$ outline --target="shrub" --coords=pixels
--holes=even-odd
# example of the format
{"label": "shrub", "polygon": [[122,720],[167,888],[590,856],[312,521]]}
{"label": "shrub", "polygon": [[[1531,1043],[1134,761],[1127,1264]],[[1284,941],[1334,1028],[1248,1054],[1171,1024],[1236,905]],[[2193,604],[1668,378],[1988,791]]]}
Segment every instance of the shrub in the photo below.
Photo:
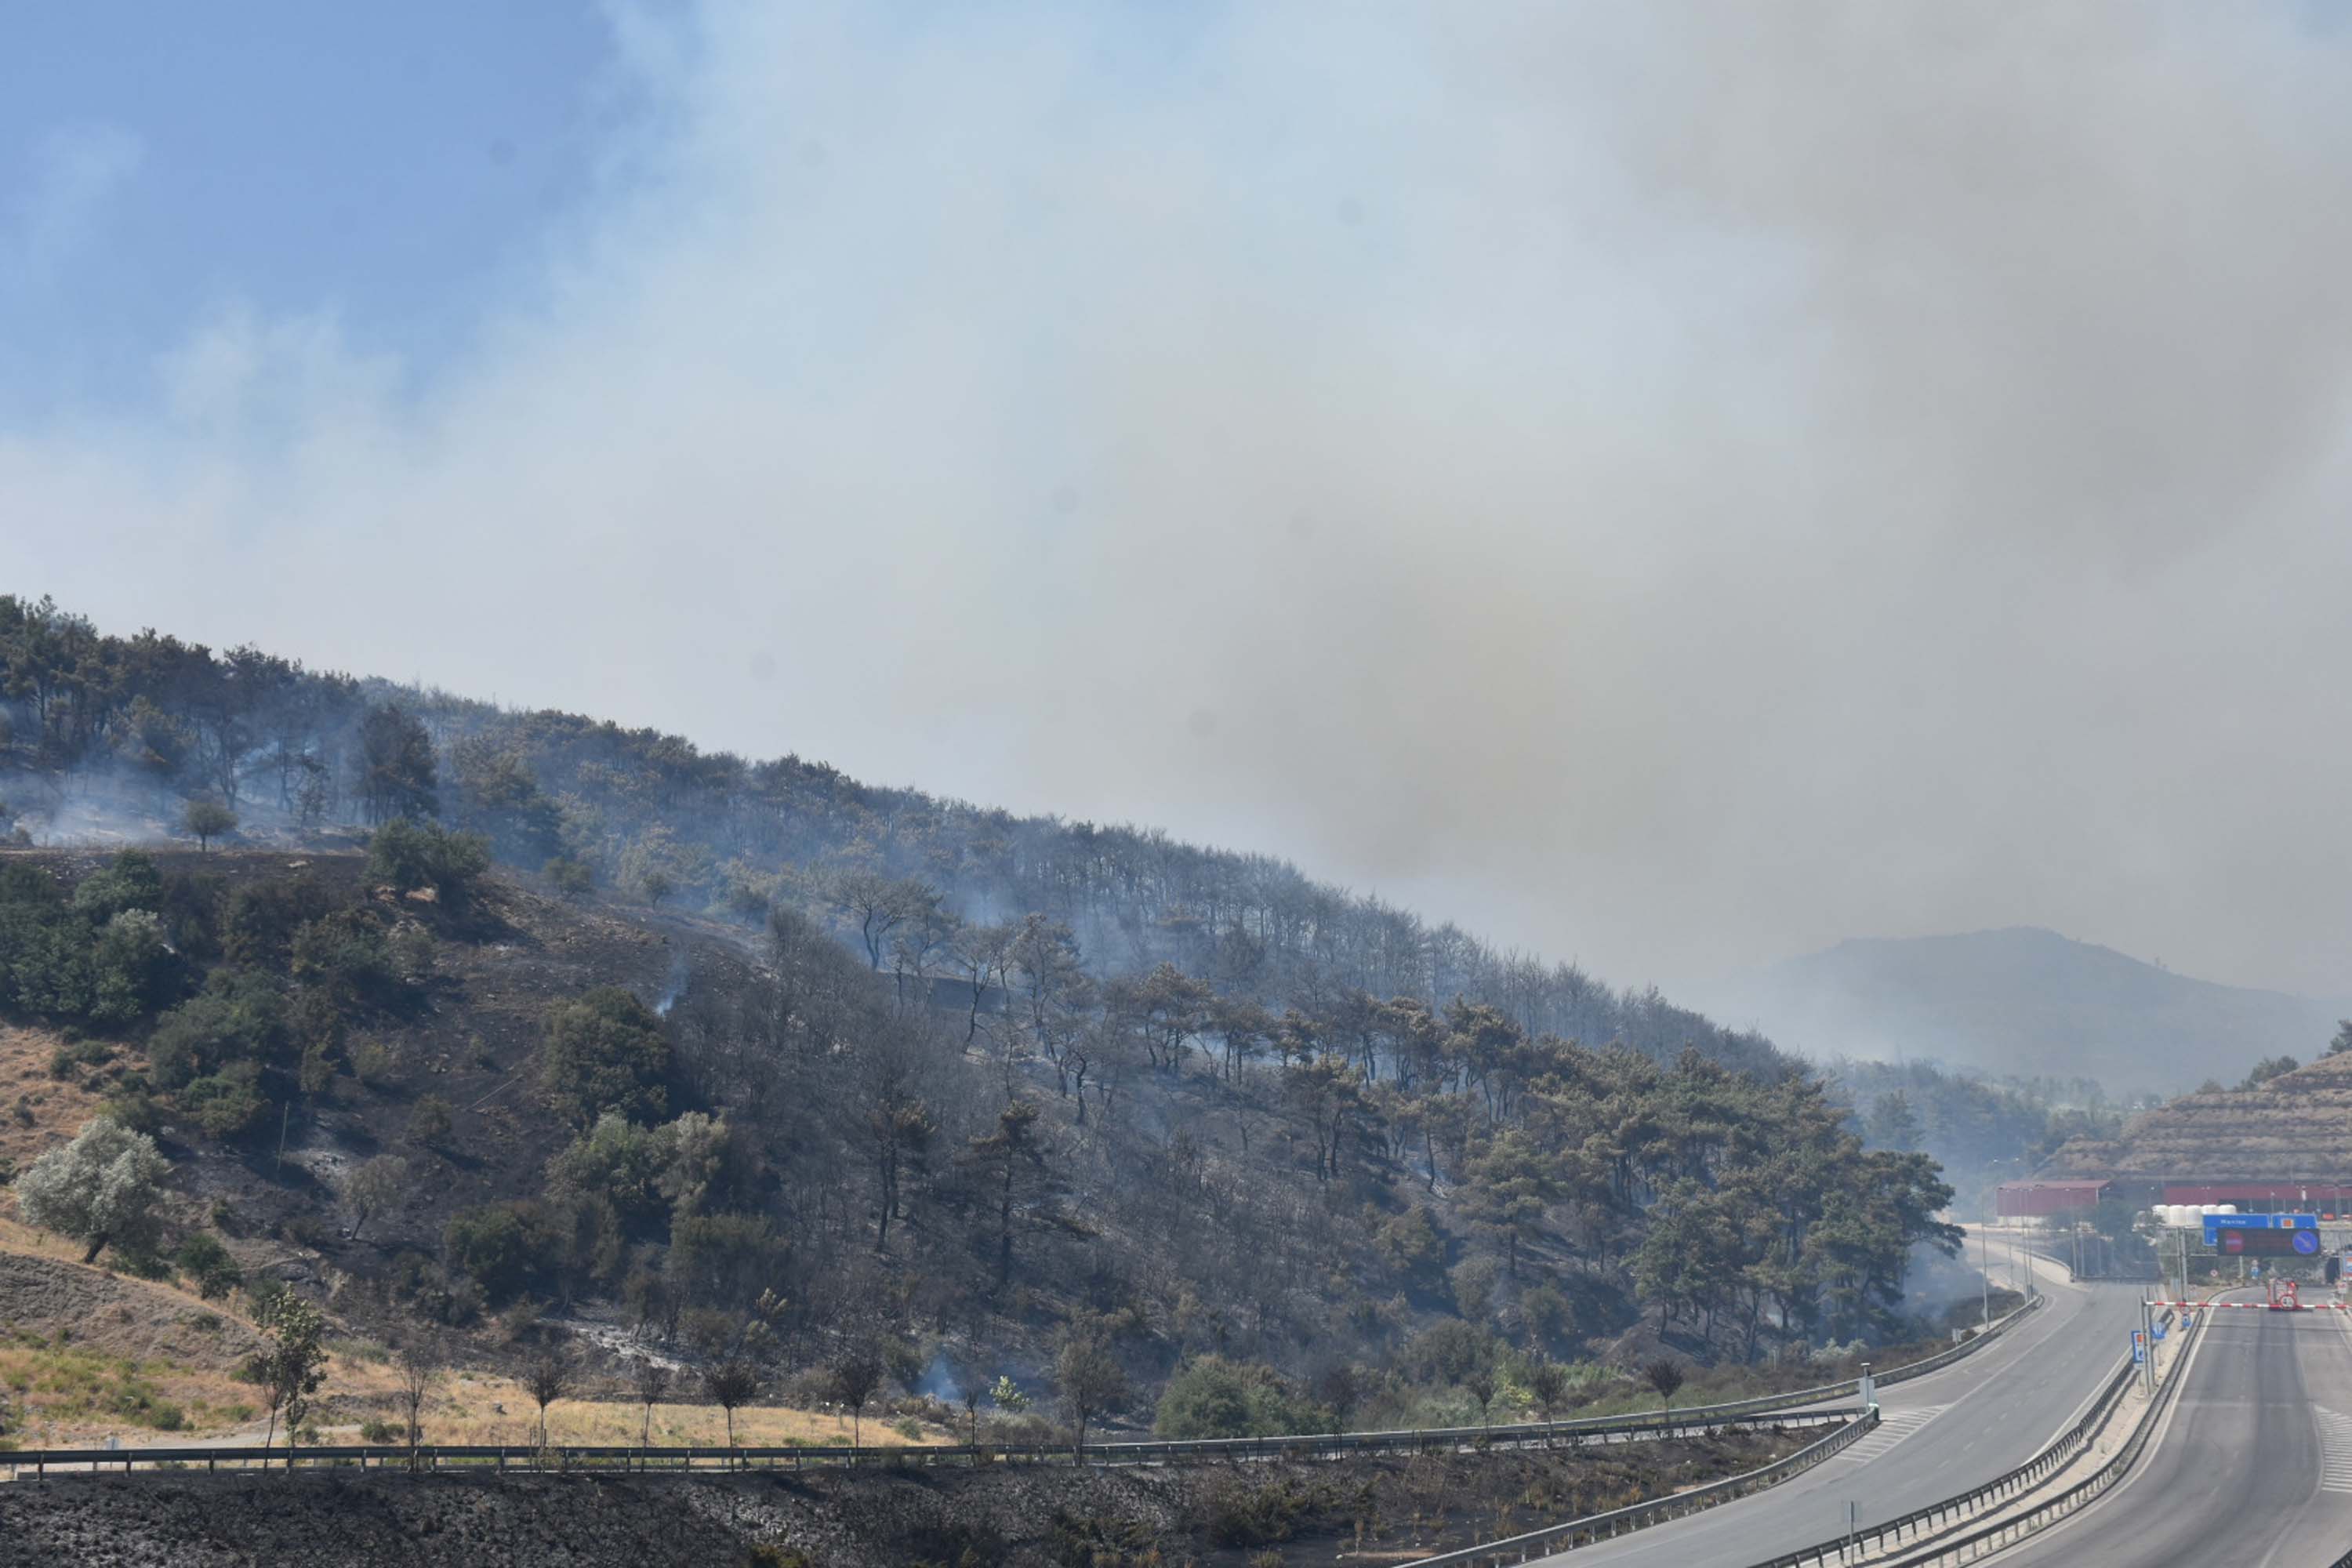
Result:
{"label": "shrub", "polygon": [[173,994],[178,962],[167,942],[161,918],[148,910],[125,910],[111,916],[99,932],[89,963],[94,989],[89,1016],[105,1023],[126,1023],[144,1016]]}
{"label": "shrub", "polygon": [[229,894],[220,921],[223,957],[232,964],[259,966],[279,963],[288,957],[294,934],[300,927],[341,907],[345,901],[313,877],[299,876],[245,885]]}
{"label": "shrub", "polygon": [[413,1108],[404,1133],[404,1141],[415,1146],[426,1149],[438,1149],[446,1143],[452,1131],[453,1116],[451,1108],[446,1100],[436,1095],[426,1095],[419,1099]]}
{"label": "shrub", "polygon": [[404,1427],[380,1418],[372,1417],[362,1422],[360,1432],[363,1442],[373,1445],[388,1445],[405,1441]]}
{"label": "shrub", "polygon": [[367,876],[404,893],[430,887],[440,902],[454,910],[463,907],[490,863],[488,842],[477,834],[448,831],[434,822],[418,823],[404,816],[386,822],[370,839]]}
{"label": "shrub", "polygon": [[665,1082],[671,1069],[671,1051],[660,1020],[630,992],[616,986],[601,986],[550,1009],[541,1079],[550,1097],[583,1130],[608,1110],[637,1121],[659,1121],[667,1105]]}
{"label": "shrub", "polygon": [[107,867],[83,879],[74,890],[71,905],[73,912],[95,927],[103,926],[118,915],[131,910],[157,911],[163,908],[165,889],[163,879],[151,855],[144,851],[131,848],[115,856]]}
{"label": "shrub", "polygon": [[[195,1284],[201,1296],[209,1301],[227,1295],[244,1283],[243,1270],[234,1256],[215,1236],[200,1230],[186,1237],[174,1258],[179,1268]],[[218,1327],[218,1319],[212,1319],[212,1327]]]}
{"label": "shrub", "polygon": [[266,1061],[282,1049],[287,1039],[284,1005],[276,987],[267,977],[246,970],[216,970],[202,993],[163,1016],[149,1041],[149,1064],[156,1082],[165,1089],[180,1088],[234,1061]]}
{"label": "shrub", "polygon": [[291,972],[297,980],[320,988],[342,1012],[396,1005],[406,997],[406,984],[380,919],[370,910],[347,908],[306,922],[295,931],[290,949]]}
{"label": "shrub", "polygon": [[230,1139],[254,1130],[267,1121],[271,1103],[259,1090],[257,1065],[248,1060],[228,1063],[220,1071],[194,1079],[183,1089],[179,1100],[203,1131],[215,1138]]}
{"label": "shrub", "polygon": [[452,1217],[443,1231],[444,1253],[451,1271],[478,1284],[483,1299],[492,1305],[501,1305],[551,1274],[562,1255],[562,1237],[544,1205],[524,1201],[470,1208]]}
{"label": "shrub", "polygon": [[1315,1424],[1312,1412],[1297,1400],[1270,1366],[1232,1362],[1217,1355],[1203,1355],[1188,1362],[1171,1378],[1155,1412],[1155,1431],[1165,1439],[1188,1439],[1279,1436],[1309,1430]]}

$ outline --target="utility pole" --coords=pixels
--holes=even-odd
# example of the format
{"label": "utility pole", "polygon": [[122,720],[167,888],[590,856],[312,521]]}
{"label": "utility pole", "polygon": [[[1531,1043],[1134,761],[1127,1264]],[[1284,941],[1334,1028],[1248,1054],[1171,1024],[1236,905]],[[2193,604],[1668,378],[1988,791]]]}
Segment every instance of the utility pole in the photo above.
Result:
{"label": "utility pole", "polygon": [[1979,1230],[1980,1274],[1980,1326],[1990,1325],[1989,1298],[1989,1271],[1987,1224],[1980,1224]]}

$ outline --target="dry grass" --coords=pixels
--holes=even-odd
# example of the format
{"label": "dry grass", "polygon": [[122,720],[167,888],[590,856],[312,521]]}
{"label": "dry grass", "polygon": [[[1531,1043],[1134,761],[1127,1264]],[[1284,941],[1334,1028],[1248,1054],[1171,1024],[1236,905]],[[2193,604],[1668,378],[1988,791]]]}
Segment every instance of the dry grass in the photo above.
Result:
{"label": "dry grass", "polygon": [[[535,1440],[538,1415],[530,1396],[516,1380],[488,1373],[458,1373],[429,1394],[423,1419],[428,1441],[466,1444],[525,1443]],[[747,1406],[734,1414],[735,1440],[745,1447],[819,1446],[850,1443],[854,1425],[845,1416],[780,1406]],[[626,1445],[639,1441],[644,1411],[623,1396],[559,1400],[547,1413],[550,1441],[587,1445]],[[728,1439],[724,1411],[713,1404],[666,1403],[655,1406],[650,1434],[655,1444],[716,1446]],[[956,1440],[937,1427],[925,1427],[911,1439],[870,1413],[862,1424],[861,1440],[868,1446],[934,1445]]]}
{"label": "dry grass", "polygon": [[2250,1090],[2189,1094],[2134,1118],[2113,1142],[2075,1141],[2059,1149],[2048,1170],[2252,1180],[2352,1181],[2352,1056],[2326,1058]]}
{"label": "dry grass", "polygon": [[0,1163],[11,1162],[19,1171],[47,1148],[68,1140],[83,1122],[98,1113],[102,1096],[82,1086],[90,1070],[83,1068],[62,1079],[51,1076],[51,1059],[62,1038],[51,1031],[0,1026]]}

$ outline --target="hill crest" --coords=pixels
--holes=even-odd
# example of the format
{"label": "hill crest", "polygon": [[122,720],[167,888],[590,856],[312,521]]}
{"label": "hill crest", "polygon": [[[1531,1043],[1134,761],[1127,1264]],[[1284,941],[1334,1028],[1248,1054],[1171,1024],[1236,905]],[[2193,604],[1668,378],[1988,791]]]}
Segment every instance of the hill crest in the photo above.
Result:
{"label": "hill crest", "polygon": [[1962,1068],[2026,1078],[2056,1074],[2095,1078],[2113,1090],[2178,1089],[2210,1078],[2235,1079],[2257,1059],[2284,1053],[2305,1058],[2324,1048],[2343,1009],[2326,1001],[2202,980],[2039,927],[2014,926],[1916,938],[1854,938],[1715,988],[1703,998],[1715,1016],[1745,1019],[1777,1038],[1802,1040],[1810,1049],[1868,1058],[1932,1058]]}

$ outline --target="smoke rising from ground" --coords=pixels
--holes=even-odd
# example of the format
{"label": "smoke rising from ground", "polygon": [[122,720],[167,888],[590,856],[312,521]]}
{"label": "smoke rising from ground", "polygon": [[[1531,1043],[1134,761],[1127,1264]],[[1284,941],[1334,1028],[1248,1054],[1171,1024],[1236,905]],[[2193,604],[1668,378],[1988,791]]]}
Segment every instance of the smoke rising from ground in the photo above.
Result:
{"label": "smoke rising from ground", "polygon": [[660,107],[614,150],[607,188],[486,311],[473,354],[420,367],[331,313],[279,321],[226,307],[156,364],[154,407],[0,430],[0,508],[12,582],[100,617],[684,731],[709,745],[823,756],[860,775],[1265,848],[1625,982],[1703,976],[1856,935],[2040,923],[2229,982],[2341,991],[2344,728],[2333,649],[2352,536],[2342,525],[2352,134],[2345,40],[2316,11],[2116,5],[1985,11],[1865,3],[1804,6],[1244,7],[1188,23],[1071,6],[885,21],[866,7],[709,7],[681,27],[620,12],[615,37]]}

